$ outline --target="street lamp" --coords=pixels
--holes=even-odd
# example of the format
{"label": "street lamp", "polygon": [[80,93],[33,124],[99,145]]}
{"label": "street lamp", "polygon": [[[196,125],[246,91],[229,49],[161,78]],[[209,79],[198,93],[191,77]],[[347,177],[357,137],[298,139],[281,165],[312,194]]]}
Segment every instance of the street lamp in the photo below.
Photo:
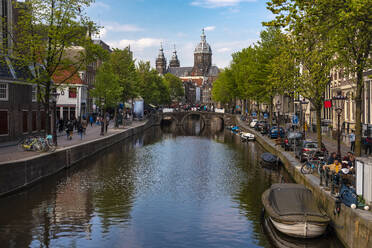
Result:
{"label": "street lamp", "polygon": [[100,135],[102,135],[103,137],[105,128],[104,125],[105,121],[104,116],[104,98],[100,98],[101,116],[101,131]]}
{"label": "street lamp", "polygon": [[334,108],[337,114],[337,121],[338,125],[337,136],[338,140],[337,141],[337,154],[340,159],[341,157],[341,134],[340,119],[342,112],[344,108],[344,103],[346,99],[347,101],[347,97],[343,96],[341,90],[337,90],[337,95],[332,98],[332,105]]}
{"label": "street lamp", "polygon": [[56,92],[58,91],[54,88],[53,90],[54,91],[50,93],[50,97],[53,105],[52,121],[53,125],[53,135],[52,133],[53,138],[53,142],[56,147],[57,145],[57,127],[56,123],[57,119],[56,112],[56,105],[60,94]]}
{"label": "street lamp", "polygon": [[301,105],[302,121],[303,131],[304,135],[304,139],[306,139],[306,135],[305,122],[305,118],[307,107],[307,105],[309,102],[302,100],[300,101]]}

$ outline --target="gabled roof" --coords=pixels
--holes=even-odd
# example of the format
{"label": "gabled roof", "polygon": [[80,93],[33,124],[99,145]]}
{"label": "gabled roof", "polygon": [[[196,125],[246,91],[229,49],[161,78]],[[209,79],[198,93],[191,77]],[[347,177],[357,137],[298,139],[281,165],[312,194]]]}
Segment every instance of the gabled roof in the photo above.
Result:
{"label": "gabled roof", "polygon": [[182,77],[191,76],[191,74],[193,67],[169,67],[168,70],[168,72],[178,77]]}
{"label": "gabled roof", "polygon": [[70,70],[66,69],[58,70],[56,72],[52,77],[53,82],[56,84],[85,84],[87,83],[83,81],[78,74],[79,73],[76,73],[71,76],[72,72],[76,70],[72,68]]}
{"label": "gabled roof", "polygon": [[18,61],[15,59],[4,55],[0,55],[0,78],[8,80],[21,81],[27,81],[33,78],[32,74],[29,67],[26,67],[22,65],[20,61]]}

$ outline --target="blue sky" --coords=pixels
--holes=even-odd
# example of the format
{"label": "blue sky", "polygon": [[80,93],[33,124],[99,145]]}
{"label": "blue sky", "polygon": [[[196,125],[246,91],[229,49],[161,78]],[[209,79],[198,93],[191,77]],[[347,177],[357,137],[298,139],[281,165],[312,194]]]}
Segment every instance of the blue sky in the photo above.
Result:
{"label": "blue sky", "polygon": [[176,46],[181,66],[193,66],[193,52],[195,47],[199,42],[202,28],[206,28],[207,41],[212,47],[213,54],[212,63],[222,68],[228,66],[231,60],[231,54],[258,41],[260,31],[263,29],[261,22],[271,19],[272,15],[266,8],[266,0],[97,0],[88,10],[88,15],[98,24],[104,27],[101,33],[100,38],[112,47],[123,48],[130,44],[134,53],[134,57],[138,60],[150,61],[153,67],[161,41],[168,61],[172,54],[174,43]]}

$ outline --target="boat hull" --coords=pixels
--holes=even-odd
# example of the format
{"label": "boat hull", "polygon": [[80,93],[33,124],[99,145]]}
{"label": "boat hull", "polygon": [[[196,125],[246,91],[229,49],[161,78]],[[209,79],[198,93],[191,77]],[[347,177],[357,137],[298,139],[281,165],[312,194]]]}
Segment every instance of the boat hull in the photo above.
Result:
{"label": "boat hull", "polygon": [[279,222],[270,217],[270,220],[277,230],[289,236],[299,238],[313,238],[318,237],[324,234],[326,230],[327,226],[327,223],[321,223],[301,222],[285,223]]}

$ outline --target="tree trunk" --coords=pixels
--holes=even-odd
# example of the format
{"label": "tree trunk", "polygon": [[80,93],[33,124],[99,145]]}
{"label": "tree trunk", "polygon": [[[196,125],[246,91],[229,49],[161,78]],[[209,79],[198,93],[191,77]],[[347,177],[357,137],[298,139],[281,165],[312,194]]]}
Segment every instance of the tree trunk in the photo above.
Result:
{"label": "tree trunk", "polygon": [[316,124],[317,134],[317,138],[318,148],[321,149],[322,145],[322,141],[321,124],[321,114],[322,106],[321,104],[317,104],[316,107]]}
{"label": "tree trunk", "polygon": [[362,126],[361,122],[362,114],[362,99],[363,85],[364,87],[363,80],[363,71],[359,69],[357,72],[357,88],[355,98],[356,106],[355,127],[355,156],[357,157],[361,156],[362,140]]}
{"label": "tree trunk", "polygon": [[116,107],[115,106],[114,118],[114,122],[115,128],[118,128],[118,124],[117,117],[118,108]]}
{"label": "tree trunk", "polygon": [[45,121],[46,126],[45,129],[46,134],[50,134],[51,132],[51,127],[50,110],[50,83],[47,83],[47,84],[45,88],[45,98],[44,106],[46,115],[45,118],[46,118]]}

